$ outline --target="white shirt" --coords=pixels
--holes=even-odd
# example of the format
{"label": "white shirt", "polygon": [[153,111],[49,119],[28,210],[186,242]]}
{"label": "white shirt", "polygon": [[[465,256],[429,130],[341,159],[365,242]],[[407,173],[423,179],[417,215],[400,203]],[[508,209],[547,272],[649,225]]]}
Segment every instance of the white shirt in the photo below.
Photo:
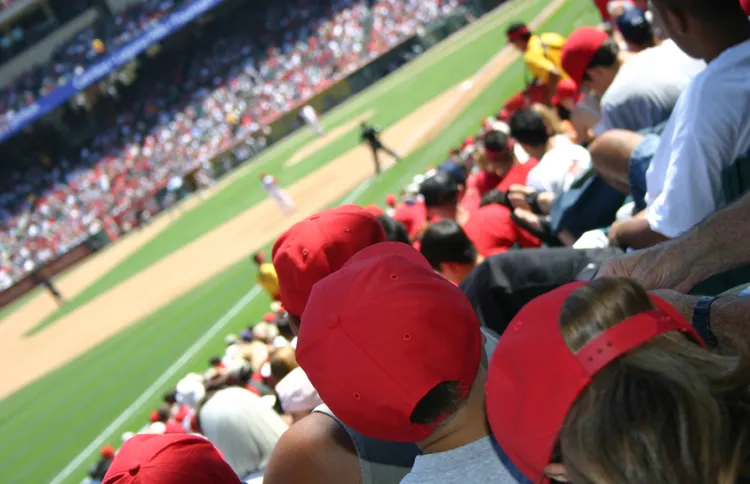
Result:
{"label": "white shirt", "polygon": [[526,185],[539,191],[551,192],[559,194],[569,189],[574,180],[583,172],[591,167],[591,156],[588,150],[579,145],[572,143],[565,135],[557,135],[555,139],[555,145],[542,157],[537,166],[530,171],[527,177]]}
{"label": "white shirt", "polygon": [[668,119],[681,94],[693,78],[705,68],[705,62],[688,57],[671,39],[634,55],[622,65],[613,81],[601,99],[601,119],[594,129],[595,135],[599,136],[608,130],[619,129],[637,131],[659,125]]}
{"label": "white shirt", "polygon": [[647,188],[647,219],[651,229],[673,239],[689,230],[705,217],[723,206],[722,172],[747,153],[750,146],[750,124],[747,120],[750,106],[750,40],[725,51],[708,66],[683,92],[663,132],[659,145],[646,174]]}

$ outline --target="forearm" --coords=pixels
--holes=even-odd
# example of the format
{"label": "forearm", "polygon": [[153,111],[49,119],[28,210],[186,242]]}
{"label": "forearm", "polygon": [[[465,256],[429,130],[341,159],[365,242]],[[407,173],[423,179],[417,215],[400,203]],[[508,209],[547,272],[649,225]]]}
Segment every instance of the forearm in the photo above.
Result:
{"label": "forearm", "polygon": [[650,229],[647,219],[636,217],[620,224],[618,228],[617,241],[618,245],[623,248],[641,249],[653,246],[668,239],[661,234]]}
{"label": "forearm", "polygon": [[693,229],[666,248],[674,253],[677,258],[690,267],[691,274],[696,283],[715,275],[750,263],[750,251],[745,247],[750,235],[750,223],[747,223],[747,215],[750,210],[750,193],[729,207],[712,215],[700,223]]}
{"label": "forearm", "polygon": [[[750,310],[750,296],[727,296],[716,299],[711,306],[709,318],[711,331],[718,342],[718,349],[722,351],[726,350],[746,352],[750,345],[750,325],[746,317]],[[654,291],[653,293],[663,298],[673,306],[689,321],[693,320],[695,307],[702,296],[685,295],[674,291]]]}

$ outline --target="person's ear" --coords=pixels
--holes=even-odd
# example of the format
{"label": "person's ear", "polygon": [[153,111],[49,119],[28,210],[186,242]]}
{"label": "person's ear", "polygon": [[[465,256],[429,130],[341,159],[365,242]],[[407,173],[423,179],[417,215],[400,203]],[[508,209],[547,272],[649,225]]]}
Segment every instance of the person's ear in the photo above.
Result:
{"label": "person's ear", "polygon": [[680,36],[684,36],[688,34],[689,28],[689,20],[687,16],[684,12],[677,10],[669,10],[663,9],[661,12],[661,20],[669,24],[669,29],[672,34],[676,34]]}
{"label": "person's ear", "polygon": [[572,481],[568,478],[566,470],[563,464],[549,464],[544,468],[544,472],[547,477],[552,480],[557,482],[568,483]]}

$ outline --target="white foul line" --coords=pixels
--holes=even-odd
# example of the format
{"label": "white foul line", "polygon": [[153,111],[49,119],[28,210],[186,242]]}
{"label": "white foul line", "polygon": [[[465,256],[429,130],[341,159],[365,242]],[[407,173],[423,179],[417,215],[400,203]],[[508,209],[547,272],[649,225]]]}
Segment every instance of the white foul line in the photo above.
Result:
{"label": "white foul line", "polygon": [[167,369],[155,382],[145,390],[143,394],[122,412],[119,416],[57,475],[52,480],[50,484],[60,484],[75,470],[80,466],[87,457],[98,449],[115,430],[125,423],[151,398],[162,388],[164,384],[178,372],[211,339],[220,331],[261,292],[260,286],[256,285],[238,301],[200,338],[186,350],[184,354]]}

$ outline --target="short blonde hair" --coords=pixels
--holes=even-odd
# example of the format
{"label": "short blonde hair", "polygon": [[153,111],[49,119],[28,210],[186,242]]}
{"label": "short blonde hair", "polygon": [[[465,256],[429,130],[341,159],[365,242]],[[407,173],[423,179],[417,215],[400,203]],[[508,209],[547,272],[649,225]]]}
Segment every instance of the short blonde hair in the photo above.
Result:
{"label": "short blonde hair", "polygon": [[[709,353],[679,333],[669,333],[657,337],[613,361],[594,376],[590,385],[583,390],[567,414],[559,439],[560,448],[568,477],[577,484],[701,484],[705,483],[734,484],[750,477],[750,372],[745,361]],[[575,353],[607,329],[634,315],[655,308],[647,292],[632,280],[620,278],[601,278],[577,289],[565,302],[560,317],[562,334],[570,350]]]}

